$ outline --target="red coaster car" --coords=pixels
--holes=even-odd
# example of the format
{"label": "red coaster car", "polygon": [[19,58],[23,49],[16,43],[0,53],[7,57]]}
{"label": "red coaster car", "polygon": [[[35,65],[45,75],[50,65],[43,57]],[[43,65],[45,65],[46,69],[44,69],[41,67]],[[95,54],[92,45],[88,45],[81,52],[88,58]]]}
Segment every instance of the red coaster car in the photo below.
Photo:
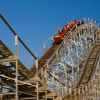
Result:
{"label": "red coaster car", "polygon": [[80,25],[81,23],[81,21],[79,20],[74,20],[77,25]]}
{"label": "red coaster car", "polygon": [[54,44],[59,44],[63,41],[64,37],[63,35],[59,35],[59,34],[53,37]]}
{"label": "red coaster car", "polygon": [[74,20],[72,21],[68,24],[67,24],[63,27],[62,31],[59,30],[57,35],[53,37],[53,43],[56,44],[60,44],[64,39],[65,35],[68,31],[73,30],[77,27],[76,26],[83,24],[84,24],[84,21],[78,20]]}
{"label": "red coaster car", "polygon": [[78,26],[85,23],[84,22],[83,20],[74,20]]}
{"label": "red coaster car", "polygon": [[70,29],[70,30],[75,28],[77,24],[76,21],[72,21],[68,24]]}
{"label": "red coaster car", "polygon": [[67,33],[70,29],[69,25],[67,24],[66,26],[65,24],[62,30],[62,32]]}
{"label": "red coaster car", "polygon": [[61,37],[62,36],[63,39],[65,35],[65,33],[64,32],[60,32],[58,33]]}

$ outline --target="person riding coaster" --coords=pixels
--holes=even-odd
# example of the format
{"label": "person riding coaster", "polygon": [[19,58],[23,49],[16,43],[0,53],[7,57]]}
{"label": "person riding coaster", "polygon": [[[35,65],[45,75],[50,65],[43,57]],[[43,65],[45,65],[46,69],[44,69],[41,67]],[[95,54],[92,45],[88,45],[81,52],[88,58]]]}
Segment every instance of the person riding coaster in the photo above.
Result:
{"label": "person riding coaster", "polygon": [[54,44],[58,44],[61,43],[61,40],[62,42],[65,36],[66,35],[62,32],[60,32],[60,33],[53,37],[54,43]]}
{"label": "person riding coaster", "polygon": [[64,25],[63,29],[60,31],[59,29],[57,36],[56,34],[53,38],[54,44],[58,44],[62,42],[65,36],[68,31],[73,30],[77,27],[75,26],[78,26],[84,23],[82,22],[84,21],[78,20],[74,20],[72,21],[68,24]]}

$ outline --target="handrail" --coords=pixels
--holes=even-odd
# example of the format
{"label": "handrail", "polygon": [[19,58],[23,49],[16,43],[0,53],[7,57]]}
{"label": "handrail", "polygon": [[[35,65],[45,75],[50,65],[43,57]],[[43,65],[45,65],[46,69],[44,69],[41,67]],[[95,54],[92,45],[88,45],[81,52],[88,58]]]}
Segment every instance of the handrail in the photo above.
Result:
{"label": "handrail", "polygon": [[19,36],[17,32],[13,29],[11,25],[7,20],[1,13],[0,16],[1,19],[10,30],[14,36],[18,36],[18,39],[20,42],[31,55],[36,61],[37,57],[35,55],[24,42]]}

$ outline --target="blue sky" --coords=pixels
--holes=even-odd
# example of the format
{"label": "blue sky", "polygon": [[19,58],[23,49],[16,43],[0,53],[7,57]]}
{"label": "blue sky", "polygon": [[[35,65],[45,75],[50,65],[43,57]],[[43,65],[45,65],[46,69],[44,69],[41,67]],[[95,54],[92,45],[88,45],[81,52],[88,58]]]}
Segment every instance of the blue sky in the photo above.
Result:
{"label": "blue sky", "polygon": [[[27,42],[30,48],[34,51],[37,56],[41,56],[43,51],[42,46],[44,42],[48,40],[48,38],[55,34],[57,30],[69,21],[73,19],[80,18],[89,18],[87,17],[94,19],[98,21],[100,21],[100,0],[0,0],[0,13],[2,13],[10,22],[25,42]],[[7,37],[6,38],[7,40]]]}

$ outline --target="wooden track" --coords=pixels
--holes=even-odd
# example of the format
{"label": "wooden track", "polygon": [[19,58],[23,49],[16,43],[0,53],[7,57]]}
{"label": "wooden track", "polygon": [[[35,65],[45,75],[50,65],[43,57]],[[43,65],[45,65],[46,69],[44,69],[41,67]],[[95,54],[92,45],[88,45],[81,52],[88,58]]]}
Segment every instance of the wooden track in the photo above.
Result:
{"label": "wooden track", "polygon": [[[19,61],[18,62],[18,71],[20,75],[19,77],[18,75],[18,86],[19,92],[18,90],[20,100],[26,99],[28,100],[29,97],[29,99],[33,99],[35,100],[36,98],[36,84],[34,80],[33,75],[34,75],[33,72],[28,69]],[[8,95],[10,99],[15,97],[15,93],[14,91],[16,87],[15,84],[16,80],[15,79],[16,76],[15,71],[15,62],[9,62],[10,64],[10,66],[2,65],[4,64],[0,63],[0,79],[1,79],[0,83],[2,86],[9,85],[10,88],[6,87],[5,88],[5,89],[8,88],[10,92],[7,92],[5,95],[6,96],[3,96],[3,100],[8,100]],[[4,43],[0,40],[0,62],[3,62],[1,61],[6,59],[7,60],[9,58],[13,58],[14,54],[10,51]],[[47,91],[48,99],[48,100],[52,100],[52,94],[49,93],[52,93],[48,90],[45,90],[45,88],[43,88],[41,83],[39,83],[39,92],[40,96],[39,94],[40,98],[39,96],[40,99],[38,100],[43,100],[43,99],[45,95],[45,91]],[[55,46],[51,48],[50,51],[47,52],[52,55],[53,51],[56,51],[54,50],[58,47],[56,46]],[[45,57],[42,58],[45,59],[49,58],[46,54]],[[44,64],[43,62],[39,61],[40,63]],[[31,82],[30,79],[31,79],[33,78],[33,79]],[[14,70],[11,69],[14,68]],[[4,95],[5,94],[1,94],[3,95]],[[12,92],[14,93],[11,93]]]}
{"label": "wooden track", "polygon": [[78,86],[80,86],[80,84],[85,84],[86,83],[91,79],[93,72],[95,72],[97,62],[98,58],[98,57],[100,54],[100,43],[96,43],[98,44],[95,44],[90,53],[88,59],[87,57],[87,61],[84,67],[84,70],[79,82]]}
{"label": "wooden track", "polygon": [[[1,54],[0,60],[4,59],[8,59],[9,57],[13,57],[14,56],[12,52],[8,49],[4,43],[0,40],[0,56]],[[32,72],[30,71],[19,61],[18,63],[19,65],[19,72],[24,75],[24,76],[28,78],[28,77],[32,76]],[[11,62],[11,66],[15,66],[15,63]],[[5,66],[4,70],[6,68]],[[2,68],[3,68],[3,67],[2,66]],[[6,73],[5,72],[5,74],[6,74]]]}
{"label": "wooden track", "polygon": [[71,94],[67,95],[62,99],[65,100],[73,100],[73,93],[74,94],[77,94],[75,95],[74,96],[74,98],[78,98],[79,100],[82,100],[80,99],[79,99],[79,95],[80,95],[79,92],[78,92],[81,86],[84,86],[85,89],[85,85],[89,83],[91,80],[91,79],[95,72],[96,66],[98,59],[98,55],[100,58],[100,43],[98,43],[94,45],[87,59],[86,60],[86,64],[84,66],[84,70],[79,82],[77,85],[77,87],[71,90]]}
{"label": "wooden track", "polygon": [[[40,71],[41,67],[42,69],[44,65],[45,65],[49,58],[51,58],[54,53],[59,47],[61,45],[54,45],[48,49],[43,56],[39,59],[38,64],[39,62],[39,67],[38,65]],[[36,69],[34,68],[36,68],[34,64],[31,70],[34,74],[36,71]]]}

